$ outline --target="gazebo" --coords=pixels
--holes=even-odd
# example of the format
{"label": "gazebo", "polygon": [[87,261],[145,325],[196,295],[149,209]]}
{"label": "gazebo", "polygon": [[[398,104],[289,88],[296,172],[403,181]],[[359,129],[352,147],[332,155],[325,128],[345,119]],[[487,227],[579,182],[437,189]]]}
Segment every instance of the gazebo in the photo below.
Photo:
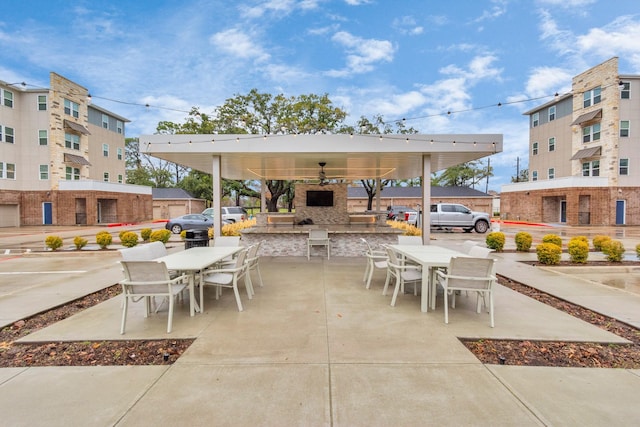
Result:
{"label": "gazebo", "polygon": [[[429,182],[431,173],[453,166],[501,152],[503,147],[503,134],[385,134],[381,135],[317,134],[310,135],[288,134],[257,135],[253,134],[157,134],[140,136],[140,150],[146,154],[211,174],[213,178],[213,206],[219,209],[221,200],[221,178],[245,180],[296,180],[342,180],[349,181],[363,179],[404,179],[422,177],[424,182]],[[422,206],[428,205],[430,198],[430,185],[423,185]],[[214,217],[214,235],[220,235],[221,230],[220,215]],[[425,243],[429,240],[429,226],[427,221],[423,221],[422,230]],[[375,210],[380,210],[379,199]],[[263,208],[265,194],[263,184]]]}

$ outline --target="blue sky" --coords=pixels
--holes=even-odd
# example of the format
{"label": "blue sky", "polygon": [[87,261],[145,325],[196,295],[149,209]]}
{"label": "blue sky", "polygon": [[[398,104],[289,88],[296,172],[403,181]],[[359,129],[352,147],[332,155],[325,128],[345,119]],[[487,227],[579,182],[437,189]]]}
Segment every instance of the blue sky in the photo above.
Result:
{"label": "blue sky", "polygon": [[[571,77],[611,57],[619,56],[621,74],[640,74],[640,6],[636,0],[246,0],[229,1],[206,0],[90,0],[3,0],[3,11],[0,15],[0,79],[48,88],[48,72],[56,72],[88,88],[97,104],[129,119],[127,137],[153,133],[159,120],[182,122],[193,105],[208,113],[229,98],[256,88],[261,92],[291,96],[327,93],[334,103],[348,112],[347,124],[354,124],[360,116],[382,115],[386,121],[404,118],[422,133],[504,133],[504,152],[490,158],[496,174],[489,182],[489,189],[497,190],[515,174],[517,158],[526,167],[528,144],[528,122],[522,112],[550,100],[554,93],[570,91]],[[540,97],[537,101],[517,102]]]}

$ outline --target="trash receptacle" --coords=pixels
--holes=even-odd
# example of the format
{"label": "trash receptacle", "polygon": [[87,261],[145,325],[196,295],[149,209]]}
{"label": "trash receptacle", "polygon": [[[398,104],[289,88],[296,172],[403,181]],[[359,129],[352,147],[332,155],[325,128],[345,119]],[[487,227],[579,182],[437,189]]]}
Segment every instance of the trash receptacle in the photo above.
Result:
{"label": "trash receptacle", "polygon": [[205,247],[209,246],[208,230],[187,230],[185,234],[185,250],[193,247]]}

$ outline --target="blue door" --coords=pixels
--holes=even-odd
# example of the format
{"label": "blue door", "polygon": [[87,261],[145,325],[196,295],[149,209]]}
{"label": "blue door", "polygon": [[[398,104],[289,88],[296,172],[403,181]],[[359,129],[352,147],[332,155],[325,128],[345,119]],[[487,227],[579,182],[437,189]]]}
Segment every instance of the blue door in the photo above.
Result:
{"label": "blue door", "polygon": [[616,203],[616,225],[624,225],[625,223],[625,201],[623,200],[617,200]]}
{"label": "blue door", "polygon": [[43,205],[43,224],[46,225],[51,225],[52,223],[52,203],[50,202],[44,202]]}

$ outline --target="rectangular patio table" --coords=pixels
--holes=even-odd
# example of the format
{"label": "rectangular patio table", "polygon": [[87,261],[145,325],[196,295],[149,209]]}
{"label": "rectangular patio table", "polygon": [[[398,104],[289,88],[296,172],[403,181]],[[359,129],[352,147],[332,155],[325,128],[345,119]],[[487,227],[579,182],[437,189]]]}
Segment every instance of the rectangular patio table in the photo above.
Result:
{"label": "rectangular patio table", "polygon": [[433,245],[390,245],[396,252],[420,265],[422,269],[421,300],[421,312],[428,312],[429,301],[431,304],[431,310],[435,309],[436,295],[434,272],[434,268],[443,268],[448,267],[452,257],[463,257],[469,255],[450,249]]}
{"label": "rectangular patio table", "polygon": [[241,245],[232,247],[195,247],[163,256],[156,259],[158,261],[163,261],[169,270],[176,270],[188,273],[189,278],[190,316],[194,316],[195,311],[201,311],[195,297],[195,276],[207,268],[226,258],[231,256],[244,249]]}

